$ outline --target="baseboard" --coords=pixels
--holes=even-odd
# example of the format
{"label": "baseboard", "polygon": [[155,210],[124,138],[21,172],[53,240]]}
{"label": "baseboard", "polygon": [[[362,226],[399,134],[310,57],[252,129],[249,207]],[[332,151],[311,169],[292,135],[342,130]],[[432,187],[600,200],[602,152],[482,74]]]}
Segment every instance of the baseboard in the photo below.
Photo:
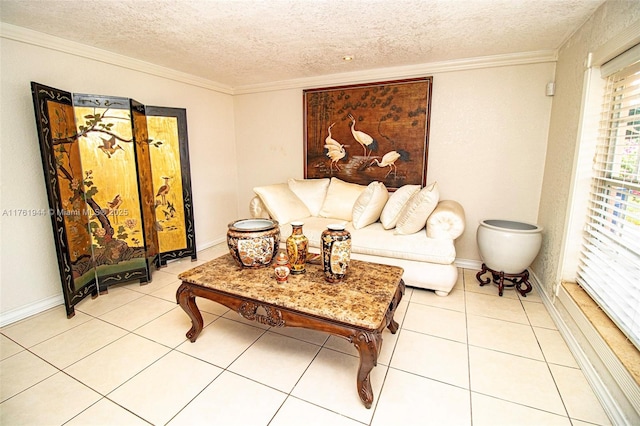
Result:
{"label": "baseboard", "polygon": [[[4,327],[18,321],[40,313],[56,306],[64,304],[64,299],[62,293],[59,294],[6,312],[0,312],[0,327]],[[201,251],[213,246],[226,242],[226,237],[222,237],[217,239],[197,245],[197,251]]]}
{"label": "baseboard", "polygon": [[455,265],[460,268],[479,270],[482,268],[482,261],[478,260],[464,259],[456,258],[454,262]]}
{"label": "baseboard", "polygon": [[556,298],[552,301],[543,289],[537,276],[531,272],[530,281],[532,285],[540,295],[542,301],[575,358],[586,378],[610,419],[614,425],[635,425],[640,424],[640,389],[633,379],[568,294],[561,287]]}
{"label": "baseboard", "polygon": [[64,301],[62,293],[58,295],[52,296],[42,300],[21,307],[7,312],[0,313],[0,328],[5,326],[52,308],[56,306],[64,304]]}
{"label": "baseboard", "polygon": [[202,243],[197,243],[196,246],[196,251],[199,252],[219,244],[226,242],[226,237],[222,236],[224,237],[217,238],[211,241]]}

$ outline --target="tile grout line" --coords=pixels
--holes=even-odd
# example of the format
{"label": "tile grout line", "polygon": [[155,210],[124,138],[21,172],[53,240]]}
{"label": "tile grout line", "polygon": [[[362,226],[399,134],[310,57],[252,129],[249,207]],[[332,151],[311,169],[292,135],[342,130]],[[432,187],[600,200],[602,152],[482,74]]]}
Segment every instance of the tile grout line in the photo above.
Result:
{"label": "tile grout line", "polygon": [[[5,359],[8,359],[25,351],[33,355],[47,364],[55,368],[56,372],[49,376],[12,396],[4,401],[5,402],[60,372],[98,394],[102,397],[79,413],[74,415],[71,419],[64,421],[63,424],[78,416],[104,399],[118,406],[148,423],[148,421],[117,403],[110,399],[107,395],[119,388],[124,384],[162,359],[172,352],[175,351],[182,355],[186,355],[197,360],[219,367],[217,365],[176,349],[186,341],[185,339],[174,347],[171,347],[136,333],[136,331],[148,324],[167,314],[167,312],[161,314],[148,321],[131,331],[93,315],[80,311],[90,319],[97,319],[107,324],[112,325],[125,331],[124,335],[102,346],[79,360],[77,360],[65,368],[72,366],[81,360],[130,335],[140,337],[168,348],[168,352],[148,365],[139,372],[112,390],[106,395],[104,395],[49,362],[43,358],[34,353],[28,348],[10,338],[4,334],[4,330],[0,330],[0,333],[10,341],[23,349]],[[320,348],[300,375],[295,383],[268,423],[269,424],[274,420],[286,402],[289,398],[300,400],[357,422],[363,424],[362,422],[340,413],[297,397],[291,394],[319,354],[322,349],[326,349],[344,354],[345,352],[327,347],[328,338],[320,345],[292,336],[282,335],[285,337],[312,344]],[[472,398],[473,392],[471,388],[471,365],[470,348],[475,347],[483,348],[481,346],[471,345],[469,339],[469,326],[470,314],[467,308],[467,280],[464,274],[465,269],[461,268],[463,272],[462,285],[464,313],[465,315],[465,333],[467,349],[467,363],[469,371],[468,375],[469,385],[468,389],[469,393],[469,397],[470,423],[473,424],[473,405]],[[218,379],[223,372],[228,372],[280,392],[280,390],[267,385],[258,381],[231,371],[227,369],[261,338],[273,328],[267,328],[248,346],[225,368],[208,383],[167,422],[171,422],[174,419],[213,383]],[[551,364],[547,359],[547,355],[542,351],[542,347],[537,335],[530,315],[525,308],[525,302],[535,303],[518,297],[520,305],[524,311],[530,329],[536,339],[536,343],[542,354],[543,360],[547,366],[549,373],[554,381],[554,385],[563,404],[567,418],[572,424],[574,420],[569,417],[568,410],[557,383],[556,379],[551,370],[551,365],[557,365],[564,367],[580,370],[580,368],[574,368],[558,364]],[[379,397],[377,398],[369,424],[373,423],[376,413],[389,372],[391,368],[400,371],[404,370],[391,367],[392,360],[395,354],[400,336],[405,329],[402,325],[398,331],[398,336],[395,340],[390,355],[389,362],[380,387]],[[483,393],[477,393],[485,396],[532,409],[563,417],[563,415],[527,405]],[[86,323],[86,321],[52,336],[31,346],[32,347],[53,339]],[[415,294],[412,290],[411,296],[407,302],[407,308],[403,313],[403,324],[409,308],[414,301],[418,306],[423,304],[412,299]],[[142,293],[141,297],[147,295],[163,301],[167,300],[149,293]],[[212,314],[216,317],[207,327],[223,317],[222,315]],[[426,378],[430,380],[435,380],[428,377],[413,373],[407,372],[413,375]],[[508,352],[496,351],[497,352],[516,356],[520,356]],[[540,362],[541,360],[522,356],[522,358],[535,360]],[[501,322],[513,322],[511,321],[493,318]],[[541,325],[541,329],[550,329]],[[449,383],[440,382],[452,386],[456,386]],[[430,334],[417,332],[416,333],[429,335]],[[484,293],[471,292],[475,294],[482,294]],[[229,318],[224,318],[232,321],[236,321]],[[521,323],[515,323],[513,324],[526,325]],[[484,348],[492,351],[495,349]],[[235,322],[243,323],[240,320]],[[166,285],[171,285],[173,281],[172,282]]]}
{"label": "tile grout line", "polygon": [[471,346],[469,338],[469,315],[467,305],[467,285],[466,281],[465,268],[461,268],[462,270],[463,297],[463,301],[465,320],[465,332],[466,342],[467,358],[468,378],[469,412],[470,417],[469,420],[471,426],[473,426],[473,394],[472,389],[471,366],[471,359],[470,348]]}
{"label": "tile grout line", "polygon": [[[413,295],[413,290],[407,302],[407,307],[404,312],[401,321],[398,321],[399,326],[398,327],[397,334],[389,360],[386,372],[380,385],[380,391],[378,394],[378,398],[376,398],[375,405],[372,412],[371,419],[368,424],[371,425],[375,418],[377,408],[380,401],[389,372],[391,370],[392,366],[391,366],[397,345],[402,333],[403,329],[404,321],[410,306]],[[395,307],[397,311],[399,305]],[[406,288],[405,291],[406,294]],[[395,318],[395,312],[394,315]]]}

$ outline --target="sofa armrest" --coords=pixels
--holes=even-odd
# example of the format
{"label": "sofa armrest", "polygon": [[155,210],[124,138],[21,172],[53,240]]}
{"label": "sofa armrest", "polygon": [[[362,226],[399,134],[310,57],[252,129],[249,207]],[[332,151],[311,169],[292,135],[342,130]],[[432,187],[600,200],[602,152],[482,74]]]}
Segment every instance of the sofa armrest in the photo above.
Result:
{"label": "sofa armrest", "polygon": [[266,207],[262,201],[258,196],[254,196],[250,201],[249,205],[249,209],[251,218],[271,218],[269,213]]}
{"label": "sofa armrest", "polygon": [[429,238],[440,239],[457,239],[464,231],[466,222],[464,209],[458,202],[451,200],[444,200],[439,202],[435,209],[431,214],[427,220],[426,227],[426,233]]}

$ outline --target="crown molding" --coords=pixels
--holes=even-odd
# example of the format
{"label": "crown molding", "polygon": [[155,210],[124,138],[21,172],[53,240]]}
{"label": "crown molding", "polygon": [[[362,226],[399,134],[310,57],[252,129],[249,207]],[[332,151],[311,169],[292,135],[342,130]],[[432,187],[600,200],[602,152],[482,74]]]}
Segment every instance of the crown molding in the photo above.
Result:
{"label": "crown molding", "polygon": [[548,50],[479,57],[421,64],[325,75],[266,83],[233,87],[140,60],[24,28],[0,22],[0,37],[54,50],[110,64],[183,83],[230,95],[235,95],[292,89],[298,89],[345,84],[354,84],[384,80],[420,77],[428,74],[530,64],[552,62],[557,62],[557,50]]}
{"label": "crown molding", "polygon": [[289,89],[302,89],[335,85],[364,83],[374,81],[420,77],[427,75],[439,73],[530,64],[556,62],[558,57],[557,51],[552,50],[536,51],[480,57],[395,67],[327,75],[252,85],[238,86],[234,88],[234,95]]}
{"label": "crown molding", "polygon": [[222,93],[233,95],[233,88],[213,81],[129,57],[46,34],[13,25],[0,22],[0,37],[49,49],[109,64],[195,86]]}

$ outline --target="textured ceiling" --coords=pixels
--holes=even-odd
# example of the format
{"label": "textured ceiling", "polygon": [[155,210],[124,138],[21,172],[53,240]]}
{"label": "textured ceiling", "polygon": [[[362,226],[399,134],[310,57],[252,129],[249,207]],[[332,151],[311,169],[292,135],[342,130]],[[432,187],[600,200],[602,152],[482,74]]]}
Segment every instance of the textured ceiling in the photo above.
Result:
{"label": "textured ceiling", "polygon": [[[270,0],[266,1],[226,0],[104,0],[100,1],[48,0],[0,0],[0,21],[12,24],[191,74],[233,87],[356,71],[504,54],[557,49],[601,4],[602,0],[339,0]],[[350,62],[342,61],[343,55],[352,55],[356,58]]]}

